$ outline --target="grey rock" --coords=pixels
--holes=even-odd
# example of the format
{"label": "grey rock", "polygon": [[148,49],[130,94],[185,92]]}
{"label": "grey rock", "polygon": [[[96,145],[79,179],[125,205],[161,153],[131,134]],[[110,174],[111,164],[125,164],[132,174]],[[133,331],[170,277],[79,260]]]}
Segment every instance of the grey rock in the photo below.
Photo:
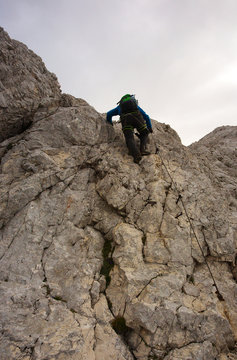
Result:
{"label": "grey rock", "polygon": [[7,138],[17,135],[30,125],[33,121],[33,117],[37,109],[44,108],[46,112],[50,113],[57,108],[61,95],[61,91],[56,76],[48,71],[40,57],[35,54],[23,44],[15,40],[12,40],[4,30],[0,27],[0,79],[1,83],[0,90],[0,142]]}
{"label": "grey rock", "polygon": [[166,360],[180,360],[178,359],[187,360],[194,360],[192,359],[199,360],[207,359],[210,360],[216,360],[215,351],[213,351],[213,348],[211,343],[207,341],[206,341],[200,344],[196,343],[197,344],[191,344],[181,349],[176,349],[171,351],[169,355],[164,358]]}
{"label": "grey rock", "polygon": [[[1,87],[10,97],[0,97],[1,108],[10,131],[4,130],[0,147],[0,328],[0,353],[3,360],[28,359],[83,359],[96,360],[107,359],[128,360],[136,358],[140,360],[161,359],[171,360],[186,359],[236,359],[235,348],[237,334],[236,273],[237,223],[235,167],[236,127],[218,129],[189,148],[183,146],[177,134],[169,126],[153,121],[153,132],[149,142],[150,156],[144,157],[139,165],[128,155],[120,124],[107,125],[104,115],[99,113],[84,100],[65,94],[61,95],[55,78],[47,72],[38,57],[21,44],[12,40],[1,29],[2,55],[7,54],[17,61],[24,55],[38,74],[34,81],[41,83],[34,104],[33,111],[29,110],[32,125],[19,134],[20,105],[14,109],[9,99],[16,100],[9,90],[8,76],[16,71],[13,62],[1,61]],[[29,78],[24,85],[29,91],[34,85]],[[156,153],[157,144],[161,153]]]}

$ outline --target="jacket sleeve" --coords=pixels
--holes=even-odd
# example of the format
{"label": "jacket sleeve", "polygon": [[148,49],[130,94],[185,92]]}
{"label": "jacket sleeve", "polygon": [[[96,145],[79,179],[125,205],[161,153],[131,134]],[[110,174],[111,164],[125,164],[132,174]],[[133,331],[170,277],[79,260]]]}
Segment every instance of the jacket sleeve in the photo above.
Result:
{"label": "jacket sleeve", "polygon": [[111,124],[112,124],[112,117],[118,115],[120,115],[120,110],[119,112],[120,108],[119,110],[120,107],[118,105],[117,107],[107,112],[106,120]]}
{"label": "jacket sleeve", "polygon": [[150,118],[145,112],[142,108],[138,107],[138,108],[141,113],[143,117],[146,122],[147,127],[148,129],[152,129],[152,126]]}

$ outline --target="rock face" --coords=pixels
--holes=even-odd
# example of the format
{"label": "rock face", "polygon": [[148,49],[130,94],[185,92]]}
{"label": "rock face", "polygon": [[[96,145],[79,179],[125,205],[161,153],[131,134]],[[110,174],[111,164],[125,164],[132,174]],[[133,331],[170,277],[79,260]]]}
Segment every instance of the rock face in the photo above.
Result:
{"label": "rock face", "polygon": [[[7,138],[18,134],[22,132],[32,123],[34,115],[38,109],[42,111],[38,113],[39,117],[43,117],[47,114],[51,113],[58,107],[61,91],[56,76],[48,71],[45,66],[40,57],[35,54],[23,44],[15,40],[10,39],[7,33],[0,27],[0,142]],[[35,116],[34,121],[38,120]]]}
{"label": "rock face", "polygon": [[236,165],[237,157],[237,148],[236,144],[237,134],[237,127],[231,126],[224,126],[218,128],[211,133],[206,136],[198,142],[191,145],[190,148],[194,150],[200,159],[201,158],[206,165],[206,166],[210,168],[215,177],[217,182],[223,187],[224,187],[229,197],[230,205],[236,207],[237,191],[237,169]]}
{"label": "rock face", "polygon": [[[1,327],[0,352],[2,360],[48,360],[59,359],[120,360],[147,359],[183,360],[198,359],[217,360],[237,359],[235,346],[237,337],[236,266],[237,231],[236,180],[236,126],[218,129],[189,148],[183,147],[178,136],[169,126],[154,121],[149,146],[152,154],[142,159],[138,166],[128,154],[119,124],[112,126],[105,123],[105,118],[83,100],[64,94],[58,100],[58,107],[50,114],[37,106],[31,116],[31,126],[12,138],[6,129],[6,140],[0,144],[0,205],[0,311]],[[4,107],[1,114],[10,126],[16,119],[14,111],[11,116],[9,107]],[[55,86],[47,79],[36,86]],[[159,143],[160,153],[155,152]]]}

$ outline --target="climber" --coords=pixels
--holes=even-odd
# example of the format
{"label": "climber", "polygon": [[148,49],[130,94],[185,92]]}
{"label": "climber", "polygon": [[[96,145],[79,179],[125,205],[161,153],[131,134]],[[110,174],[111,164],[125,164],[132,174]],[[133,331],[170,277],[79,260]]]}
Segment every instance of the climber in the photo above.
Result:
{"label": "climber", "polygon": [[[148,138],[149,132],[153,133],[151,122],[149,117],[138,105],[138,101],[136,100],[134,95],[126,94],[121,99],[118,103],[117,107],[107,112],[107,121],[113,126],[112,117],[120,114],[120,118],[122,125],[122,130],[124,134],[126,142],[127,147],[130,155],[132,155],[135,163],[139,163],[143,155],[149,155],[149,151],[146,151],[146,146]],[[140,140],[140,151],[138,148],[135,141],[134,136],[134,128],[136,128],[139,133],[138,136]]]}

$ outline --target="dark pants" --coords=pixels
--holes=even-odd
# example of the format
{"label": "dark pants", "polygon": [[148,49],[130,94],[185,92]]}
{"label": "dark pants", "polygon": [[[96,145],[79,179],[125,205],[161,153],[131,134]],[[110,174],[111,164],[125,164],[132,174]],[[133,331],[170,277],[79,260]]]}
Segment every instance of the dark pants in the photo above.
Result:
{"label": "dark pants", "polygon": [[[145,151],[147,141],[149,132],[147,128],[146,123],[143,117],[139,111],[137,111],[132,113],[126,114],[121,116],[122,129],[125,137],[127,148],[128,146],[129,153],[133,156],[134,160],[135,161],[141,158],[141,152]],[[140,145],[140,150],[137,146],[134,137],[134,128],[136,128],[139,133]]]}

